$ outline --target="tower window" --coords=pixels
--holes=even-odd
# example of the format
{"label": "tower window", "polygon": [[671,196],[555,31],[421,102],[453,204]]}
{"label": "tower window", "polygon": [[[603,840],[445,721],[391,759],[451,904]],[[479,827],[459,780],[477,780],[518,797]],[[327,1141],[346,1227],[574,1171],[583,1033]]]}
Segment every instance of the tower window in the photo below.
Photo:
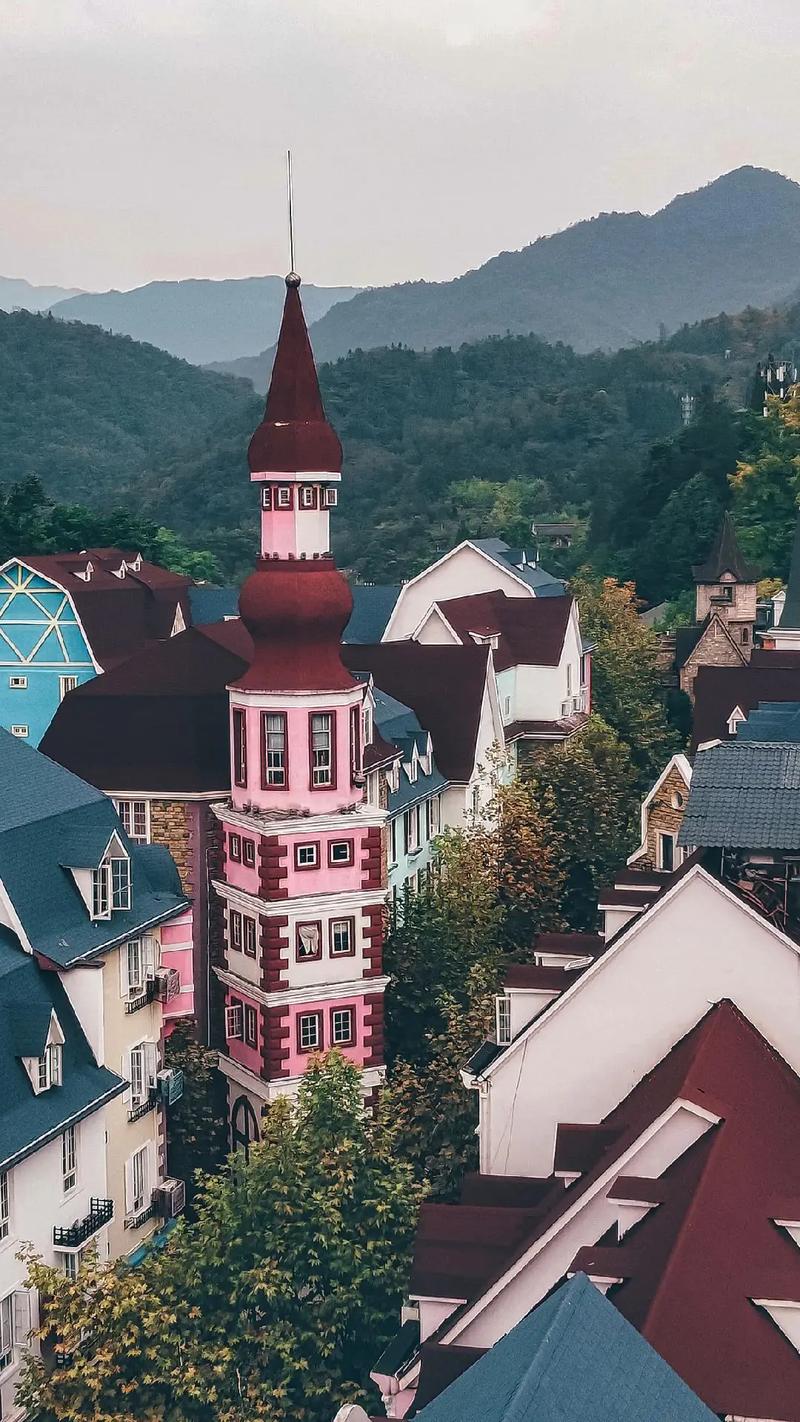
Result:
{"label": "tower window", "polygon": [[332,1045],[345,1046],[354,1044],[354,1017],[353,1008],[345,1008],[333,1009],[331,1013],[331,1039]]}
{"label": "tower window", "polygon": [[283,789],[287,787],[287,725],[285,713],[262,713],[262,782],[264,788],[276,788]]}
{"label": "tower window", "polygon": [[242,856],[243,862],[246,867],[255,867],[255,842],[251,839],[243,839],[242,844]]}
{"label": "tower window", "polygon": [[279,509],[291,509],[293,506],[293,490],[291,486],[279,486],[276,490],[276,507]]}
{"label": "tower window", "polygon": [[329,487],[324,490],[324,502],[326,507],[335,507],[338,503],[338,490],[334,487]]}
{"label": "tower window", "polygon": [[231,833],[229,836],[229,855],[231,860],[237,862],[241,862],[241,837],[237,834]]}
{"label": "tower window", "polygon": [[236,785],[243,787],[247,785],[247,760],[246,717],[243,708],[233,708],[233,738],[234,780]]}
{"label": "tower window", "polygon": [[317,490],[316,486],[302,485],[299,491],[299,504],[302,509],[316,509],[317,505]]}
{"label": "tower window", "polygon": [[317,1012],[299,1014],[297,1021],[298,1051],[305,1053],[321,1049],[323,1037],[322,1026],[322,1012]]}
{"label": "tower window", "polygon": [[354,920],[351,918],[333,919],[330,925],[330,948],[331,956],[337,957],[354,955],[355,947]]}
{"label": "tower window", "polygon": [[262,486],[261,495],[261,507],[265,510],[272,510],[272,488],[268,485]]}
{"label": "tower window", "polygon": [[322,941],[321,924],[318,920],[314,922],[298,923],[296,934],[296,956],[298,961],[319,960],[322,955]]}
{"label": "tower window", "polygon": [[311,788],[333,787],[335,783],[334,766],[334,730],[333,715],[329,713],[317,713],[310,716]]}
{"label": "tower window", "polygon": [[257,955],[257,944],[256,923],[255,919],[247,916],[243,916],[243,950],[245,955],[255,959]]}

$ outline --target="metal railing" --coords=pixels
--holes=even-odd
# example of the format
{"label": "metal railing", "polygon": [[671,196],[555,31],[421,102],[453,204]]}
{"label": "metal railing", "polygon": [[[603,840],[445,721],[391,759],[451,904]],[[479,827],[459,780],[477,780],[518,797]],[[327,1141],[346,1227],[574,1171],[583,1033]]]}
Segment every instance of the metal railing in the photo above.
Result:
{"label": "metal railing", "polygon": [[112,1219],[114,1211],[113,1199],[91,1197],[89,1212],[81,1219],[66,1227],[53,1227],[53,1242],[55,1247],[70,1248],[78,1248],[94,1234]]}

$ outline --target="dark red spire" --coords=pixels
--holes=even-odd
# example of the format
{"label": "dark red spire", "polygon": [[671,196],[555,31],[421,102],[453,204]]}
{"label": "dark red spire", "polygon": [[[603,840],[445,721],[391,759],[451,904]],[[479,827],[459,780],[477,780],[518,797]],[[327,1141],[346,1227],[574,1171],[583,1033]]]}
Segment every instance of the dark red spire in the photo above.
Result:
{"label": "dark red spire", "polygon": [[341,472],[342,448],[336,433],[326,420],[313,356],[299,293],[300,279],[292,272],[286,279],[287,290],[264,418],[250,441],[248,459],[251,472],[308,473]]}

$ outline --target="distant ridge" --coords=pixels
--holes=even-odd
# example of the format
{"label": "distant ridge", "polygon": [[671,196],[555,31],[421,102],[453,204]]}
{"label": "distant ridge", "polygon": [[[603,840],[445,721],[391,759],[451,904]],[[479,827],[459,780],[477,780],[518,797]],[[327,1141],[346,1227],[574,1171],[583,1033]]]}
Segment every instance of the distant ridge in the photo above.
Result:
{"label": "distant ridge", "polygon": [[11,278],[0,276],[0,310],[11,311],[16,307],[33,312],[45,310],[55,302],[74,296],[83,294],[79,288],[65,288],[58,286],[37,286],[22,278]]}
{"label": "distant ridge", "polygon": [[[198,279],[152,282],[133,290],[83,294],[52,304],[52,313],[59,318],[91,324],[153,345],[198,365],[230,361],[243,356],[254,355],[276,339],[285,292],[284,277],[270,275],[217,281]],[[322,317],[335,302],[347,300],[360,289],[349,287],[319,287],[303,284],[303,299],[308,321]]]}
{"label": "distant ridge", "polygon": [[515,252],[504,252],[450,283],[418,282],[365,291],[315,321],[311,334],[317,360],[331,360],[353,350],[402,343],[418,350],[470,342],[495,334],[535,334],[548,342],[565,341],[580,352],[621,347],[658,338],[662,325],[668,331],[723,311],[737,312],[749,305],[767,308],[789,296],[800,285],[800,185],[770,170],[748,166],[732,171],[695,192],[679,196],[651,217],[638,213],[604,213]]}

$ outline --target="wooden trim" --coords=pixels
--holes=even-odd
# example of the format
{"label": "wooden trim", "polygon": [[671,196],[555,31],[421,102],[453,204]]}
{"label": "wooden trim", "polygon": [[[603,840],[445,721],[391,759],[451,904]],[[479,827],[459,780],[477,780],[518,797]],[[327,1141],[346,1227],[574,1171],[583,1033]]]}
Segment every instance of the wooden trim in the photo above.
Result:
{"label": "wooden trim", "polygon": [[[309,765],[309,789],[313,792],[337,789],[337,726],[335,709],[328,708],[323,710],[308,711],[308,743]],[[324,784],[314,785],[313,744],[313,720],[314,716],[328,716],[330,720],[330,769],[331,779]]]}
{"label": "wooden trim", "polygon": [[[296,843],[294,847],[294,869],[299,872],[304,872],[316,870],[320,867],[320,843],[317,839],[312,841],[304,841]],[[317,853],[313,864],[301,864],[299,861],[299,850],[313,847]]]}
{"label": "wooden trim", "polygon": [[[289,792],[289,753],[288,720],[287,713],[283,711],[267,710],[262,710],[260,717],[260,738],[261,780],[262,789],[277,792]],[[267,721],[268,717],[280,717],[283,724],[283,768],[284,780],[282,784],[270,782],[268,778],[267,753]]]}
{"label": "wooden trim", "polygon": [[[329,1010],[329,1029],[330,1035],[329,1039],[330,1047],[350,1047],[356,1044],[356,1022],[355,1007],[351,1005],[346,1006],[332,1006]],[[350,1036],[346,1041],[335,1041],[333,1027],[334,1013],[347,1011],[350,1016]]]}
{"label": "wooden trim", "polygon": [[245,709],[241,707],[234,707],[232,711],[233,735],[234,784],[239,787],[247,787],[247,768],[248,764],[247,749],[247,726]]}
{"label": "wooden trim", "polygon": [[[349,867],[353,865],[355,852],[354,839],[351,837],[328,841],[328,863],[329,867]],[[344,844],[348,846],[348,856],[347,860],[334,860],[333,855],[333,849],[335,845],[340,845]]]}
{"label": "wooden trim", "polygon": [[[295,960],[300,963],[322,960],[323,953],[322,920],[297,921],[295,928]],[[300,930],[305,927],[316,927],[318,936],[318,951],[313,954],[300,952]]]}
{"label": "wooden trim", "polygon": [[[296,1018],[296,1040],[298,1053],[307,1055],[324,1049],[324,1014],[322,1010],[299,1012]],[[304,1046],[301,1041],[301,1022],[308,1017],[316,1017],[318,1024],[318,1043],[312,1047]]]}
{"label": "wooden trim", "polygon": [[[356,924],[354,916],[344,915],[337,915],[329,920],[329,956],[336,959],[346,957],[354,957],[356,953]],[[334,923],[346,923],[350,926],[350,948],[345,952],[334,950],[334,936],[333,931]]]}

